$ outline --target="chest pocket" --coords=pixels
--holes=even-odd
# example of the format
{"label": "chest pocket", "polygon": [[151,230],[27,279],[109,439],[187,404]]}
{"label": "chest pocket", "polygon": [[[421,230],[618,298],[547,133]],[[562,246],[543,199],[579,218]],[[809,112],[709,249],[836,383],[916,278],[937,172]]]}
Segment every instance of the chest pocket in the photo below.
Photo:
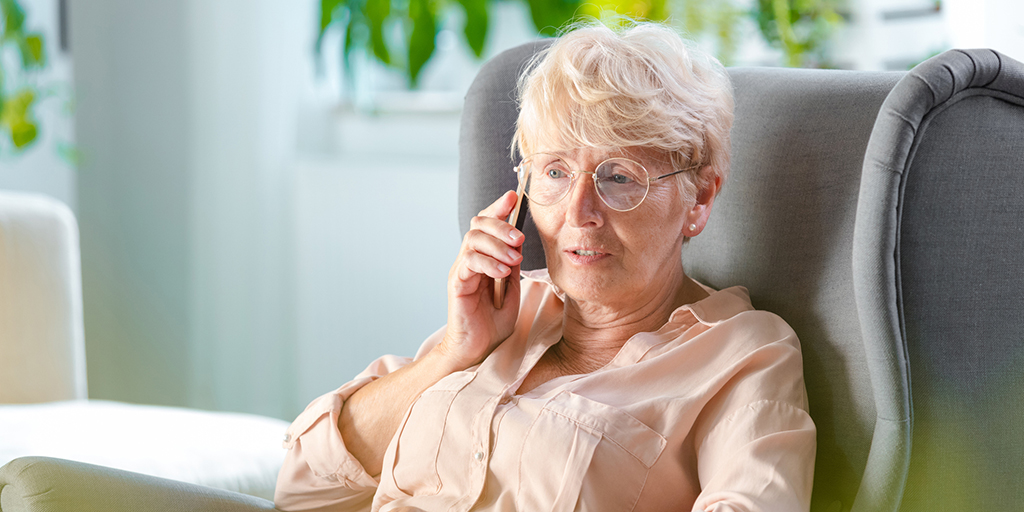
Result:
{"label": "chest pocket", "polygon": [[646,481],[649,470],[659,458],[667,443],[664,437],[624,411],[564,390],[547,403],[525,437],[521,457],[517,501],[521,510],[550,510],[557,512],[577,510],[632,510]]}
{"label": "chest pocket", "polygon": [[475,372],[456,372],[446,377],[424,392],[413,404],[399,429],[392,472],[395,486],[408,495],[428,495],[437,494],[442,487],[437,467],[441,440],[443,436],[452,402],[457,394],[477,376]]}

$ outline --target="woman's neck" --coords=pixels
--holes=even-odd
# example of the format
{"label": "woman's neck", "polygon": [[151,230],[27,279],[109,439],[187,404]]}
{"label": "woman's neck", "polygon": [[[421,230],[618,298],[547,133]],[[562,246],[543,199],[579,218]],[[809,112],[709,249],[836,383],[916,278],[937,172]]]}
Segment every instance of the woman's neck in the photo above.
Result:
{"label": "woman's neck", "polygon": [[612,306],[596,307],[592,304],[583,304],[566,296],[563,337],[548,349],[526,377],[516,393],[523,394],[556,377],[591,373],[607,365],[618,353],[627,340],[639,332],[652,332],[660,329],[678,307],[698,301],[708,296],[707,292],[693,280],[681,274],[681,279],[671,288],[672,293],[664,294],[660,301],[636,304],[630,309],[612,309]]}
{"label": "woman's neck", "polygon": [[615,356],[628,339],[637,333],[658,331],[668,321],[673,311],[682,306],[705,298],[709,295],[703,288],[679,270],[675,279],[668,279],[656,288],[652,289],[646,300],[622,301],[601,303],[577,301],[570,297],[566,298],[562,340],[551,348],[553,357],[575,366],[600,368]]}

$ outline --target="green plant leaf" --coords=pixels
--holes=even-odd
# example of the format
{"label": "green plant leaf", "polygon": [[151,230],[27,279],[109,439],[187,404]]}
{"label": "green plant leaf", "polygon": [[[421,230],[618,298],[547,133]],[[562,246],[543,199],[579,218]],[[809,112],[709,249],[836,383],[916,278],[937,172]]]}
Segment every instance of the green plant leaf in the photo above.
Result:
{"label": "green plant leaf", "polygon": [[477,58],[482,57],[488,28],[489,19],[487,7],[487,0],[458,0],[466,15],[464,33],[467,42]]}
{"label": "green plant leaf", "polygon": [[648,19],[659,21],[665,21],[668,17],[668,11],[666,3],[666,0],[648,0],[647,12],[643,15]]}
{"label": "green plant leaf", "polygon": [[431,0],[409,0],[409,15],[413,22],[413,26],[408,38],[408,76],[411,86],[415,88],[418,84],[419,75],[423,68],[434,52],[437,32],[435,5]]}
{"label": "green plant leaf", "polygon": [[26,120],[25,122],[19,123],[11,127],[11,139],[16,148],[23,149],[34,141],[37,136],[37,127],[35,123]]}
{"label": "green plant leaf", "polygon": [[[666,16],[665,0],[590,0],[578,6],[576,13],[581,15],[594,17],[607,23],[620,24],[627,20],[620,18],[609,18],[608,14],[623,15],[633,19],[664,20]],[[687,2],[688,5],[696,2]]]}
{"label": "green plant leaf", "polygon": [[539,34],[550,37],[558,34],[558,30],[574,19],[581,4],[578,0],[527,0],[532,20]]}
{"label": "green plant leaf", "polygon": [[36,123],[31,114],[31,108],[36,98],[33,90],[23,89],[14,95],[6,99],[0,109],[0,124],[6,125],[10,132],[12,142],[18,149],[23,148],[35,140],[37,133]]}
{"label": "green plant leaf", "polygon": [[754,15],[763,36],[770,45],[782,49],[788,66],[822,66],[827,64],[827,44],[838,27],[842,25],[844,19],[836,12],[837,0],[758,0]]}
{"label": "green plant leaf", "polygon": [[5,39],[13,40],[17,38],[21,31],[25,20],[25,15],[23,9],[16,0],[0,0],[0,14],[2,14],[4,19],[4,30],[3,35]]}
{"label": "green plant leaf", "polygon": [[374,54],[383,64],[391,64],[390,54],[384,36],[384,22],[390,14],[390,0],[366,0],[364,11],[365,18],[370,31],[370,37],[371,47]]}
{"label": "green plant leaf", "polygon": [[315,46],[316,53],[319,54],[321,50],[322,42],[323,37],[327,29],[331,24],[334,18],[335,11],[344,3],[344,0],[320,0],[320,25]]}
{"label": "green plant leaf", "polygon": [[34,33],[26,36],[19,45],[24,68],[40,68],[44,67],[46,62],[44,41],[42,34]]}
{"label": "green plant leaf", "polygon": [[354,39],[354,32],[357,25],[356,19],[357,13],[350,11],[348,23],[346,26],[343,42],[342,55],[342,63],[347,75],[351,78],[351,63],[350,56],[353,49]]}

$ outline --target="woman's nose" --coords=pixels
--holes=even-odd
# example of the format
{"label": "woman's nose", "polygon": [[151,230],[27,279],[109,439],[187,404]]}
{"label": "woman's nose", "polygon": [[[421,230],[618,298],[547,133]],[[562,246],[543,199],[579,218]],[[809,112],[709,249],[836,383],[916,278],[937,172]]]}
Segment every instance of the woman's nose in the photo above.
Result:
{"label": "woman's nose", "polygon": [[591,173],[580,173],[576,178],[576,182],[569,194],[567,201],[566,220],[572,227],[597,227],[603,224],[602,208],[604,204],[599,196]]}

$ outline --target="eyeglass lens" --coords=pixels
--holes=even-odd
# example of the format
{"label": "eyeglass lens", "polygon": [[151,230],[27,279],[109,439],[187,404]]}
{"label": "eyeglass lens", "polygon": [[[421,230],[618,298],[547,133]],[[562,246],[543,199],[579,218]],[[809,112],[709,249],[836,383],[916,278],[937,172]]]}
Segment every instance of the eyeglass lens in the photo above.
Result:
{"label": "eyeglass lens", "polygon": [[[614,158],[601,163],[595,170],[594,179],[599,197],[611,208],[620,211],[630,210],[638,206],[646,196],[649,184],[646,170],[638,163],[628,159]],[[522,161],[522,166],[527,180],[525,192],[529,199],[543,206],[550,206],[565,198],[572,186],[573,172],[564,161],[554,156],[537,155]],[[587,174],[576,174],[576,179]]]}

